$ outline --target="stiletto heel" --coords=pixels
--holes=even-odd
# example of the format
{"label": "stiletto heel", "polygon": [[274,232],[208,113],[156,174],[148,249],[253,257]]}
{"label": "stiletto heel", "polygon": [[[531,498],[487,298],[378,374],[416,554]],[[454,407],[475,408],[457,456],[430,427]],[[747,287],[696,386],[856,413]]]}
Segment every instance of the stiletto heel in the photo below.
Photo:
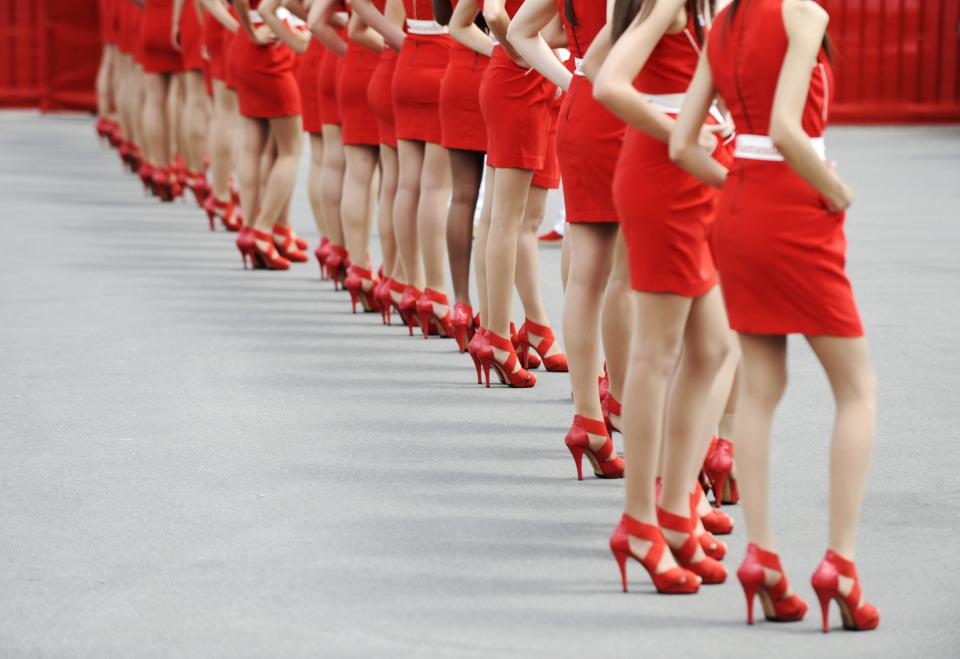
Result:
{"label": "stiletto heel", "polygon": [[[426,288],[417,303],[417,309],[424,338],[425,340],[432,333],[444,338],[451,338],[455,335],[451,322],[452,314],[449,308],[449,301],[445,294],[433,289]],[[442,316],[437,315],[434,304],[447,307],[446,315]]]}
{"label": "stiletto heel", "polygon": [[[669,549],[659,527],[641,522],[624,513],[621,519],[610,538],[609,545],[619,567],[623,592],[628,592],[628,585],[626,565],[628,558],[634,558],[645,568],[659,593],[666,594],[692,594],[699,590],[700,578],[688,570],[681,567],[674,567],[663,572],[658,571],[663,552]],[[641,558],[632,553],[629,542],[631,536],[649,542],[650,546],[645,556]]]}
{"label": "stiletto heel", "polygon": [[515,350],[518,354],[518,358],[522,358],[521,362],[521,366],[528,370],[537,370],[541,365],[541,360],[537,353],[527,346],[521,347],[520,338],[519,334],[513,322],[510,322],[510,331],[511,339],[514,345]]}
{"label": "stiletto heel", "polygon": [[326,270],[329,277],[333,280],[334,286],[334,290],[339,290],[339,288],[345,281],[346,270],[350,264],[349,254],[345,248],[331,244],[325,263]]}
{"label": "stiletto heel", "polygon": [[[380,311],[380,304],[373,293],[379,282],[368,268],[362,268],[356,265],[352,265],[348,267],[348,272],[344,283],[344,287],[350,295],[354,314],[356,311],[356,306],[359,301],[364,312]],[[365,288],[364,282],[370,282],[370,289]]]}
{"label": "stiletto heel", "polygon": [[601,400],[601,408],[608,433],[612,435],[614,431],[619,432],[619,428],[615,428],[610,419],[611,415],[615,415],[622,418],[622,408],[620,403],[614,398],[612,394],[608,391],[606,396]]}
{"label": "stiletto heel", "polygon": [[739,500],[739,494],[736,490],[735,480],[732,475],[734,464],[734,450],[732,442],[725,439],[714,437],[711,442],[704,464],[703,470],[713,490],[715,503],[718,507],[724,504],[734,504]]}
{"label": "stiletto heel", "polygon": [[467,351],[469,341],[472,340],[475,330],[473,322],[473,312],[471,306],[461,302],[457,302],[454,307],[451,323],[459,352],[463,353]]}
{"label": "stiletto heel", "polygon": [[[496,334],[488,329],[484,336],[484,344],[479,354],[480,361],[485,373],[487,387],[489,387],[489,372],[492,367],[498,376],[500,382],[514,388],[526,388],[533,387],[536,383],[536,377],[518,365],[517,354],[510,339]],[[502,363],[496,357],[495,349],[507,353],[506,357]]]}
{"label": "stiletto heel", "polygon": [[481,371],[482,371],[481,361],[479,356],[485,341],[485,334],[486,330],[479,326],[467,347],[468,354],[470,355],[474,363],[477,375],[477,384],[482,385]]}
{"label": "stiletto heel", "polygon": [[[573,456],[577,466],[578,480],[582,480],[582,457],[585,452],[591,464],[595,475],[599,478],[623,478],[624,464],[623,459],[615,455],[613,442],[607,433],[605,425],[602,420],[598,420],[585,418],[580,415],[575,415],[572,425],[565,439],[565,443]],[[594,450],[590,445],[589,434],[600,436],[606,438],[600,450]]]}
{"label": "stiletto heel", "polygon": [[720,584],[726,580],[727,573],[723,565],[716,560],[705,555],[698,562],[693,560],[700,545],[700,541],[695,533],[696,528],[695,519],[696,511],[690,503],[690,517],[683,517],[670,512],[658,506],[657,511],[657,518],[661,528],[667,530],[686,535],[686,539],[680,547],[675,549],[671,547],[674,556],[680,565],[701,577],[705,584]]}
{"label": "stiletto heel", "polygon": [[256,266],[253,256],[255,248],[254,246],[255,242],[253,236],[253,232],[251,228],[246,226],[241,226],[238,236],[235,243],[241,254],[245,271],[247,268],[247,262],[249,258],[251,269]]}
{"label": "stiletto heel", "polygon": [[420,290],[411,285],[407,285],[404,289],[403,295],[398,307],[401,318],[407,326],[409,334],[412,337],[414,333],[413,329],[417,319],[417,307],[422,294]]}
{"label": "stiletto heel", "polygon": [[[556,340],[551,327],[537,324],[527,319],[519,329],[518,336],[522,354],[527,355],[531,348],[538,354],[546,370],[550,372],[568,372],[567,359],[561,351],[549,356],[550,350]],[[529,337],[530,333],[541,338],[536,345],[531,344]]]}
{"label": "stiletto heel", "polygon": [[318,263],[320,274],[320,280],[327,280],[326,265],[326,260],[330,252],[331,244],[328,238],[322,237],[317,247],[314,252],[314,255]]}
{"label": "stiletto heel", "polygon": [[[753,625],[753,607],[754,599],[759,596],[766,620],[774,622],[792,622],[802,620],[807,610],[807,604],[795,594],[788,595],[789,587],[786,576],[777,554],[760,549],[755,543],[749,543],[745,558],[737,572],[737,576],[742,586],[747,603],[747,624]],[[780,574],[779,580],[774,585],[766,585],[766,569]]]}
{"label": "stiletto heel", "polygon": [[[840,610],[844,629],[855,631],[865,631],[875,629],[879,624],[880,615],[877,609],[863,599],[855,564],[829,549],[824,558],[812,576],[811,583],[820,603],[822,616],[822,628],[824,633],[829,632],[829,605],[831,600],[836,600]],[[840,577],[851,580],[852,584],[850,592],[845,595],[840,592]]]}

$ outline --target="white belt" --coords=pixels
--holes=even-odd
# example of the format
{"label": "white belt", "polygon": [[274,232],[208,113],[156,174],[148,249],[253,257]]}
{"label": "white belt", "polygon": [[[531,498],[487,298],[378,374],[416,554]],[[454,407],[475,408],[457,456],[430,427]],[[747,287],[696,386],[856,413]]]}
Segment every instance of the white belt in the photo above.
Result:
{"label": "white belt", "polygon": [[345,23],[349,21],[349,14],[344,11],[338,11],[333,14],[333,18],[337,19],[340,23],[341,22]]}
{"label": "white belt", "polygon": [[[686,93],[660,94],[649,94],[641,92],[641,95],[656,109],[667,114],[679,114],[686,96]],[[727,121],[720,112],[715,104],[710,106],[709,113],[716,120],[718,124],[723,124]],[[722,137],[728,137],[729,133],[724,133]]]}
{"label": "white belt", "polygon": [[439,35],[448,34],[449,30],[448,26],[444,26],[433,20],[423,20],[407,19],[406,22],[408,33],[418,35]]}
{"label": "white belt", "polygon": [[[287,22],[292,27],[301,27],[306,25],[305,21],[294,15],[287,8],[278,8],[275,13],[276,16],[279,20]],[[261,23],[265,23],[261,13],[257,10],[249,10],[249,16],[250,22],[254,24]]]}
{"label": "white belt", "polygon": [[[735,158],[776,162],[785,161],[783,156],[777,149],[768,135],[739,134],[736,139],[736,143],[734,155]],[[812,146],[821,160],[826,160],[825,143],[823,137],[811,138]]]}
{"label": "white belt", "polygon": [[579,76],[585,76],[585,74],[582,67],[583,63],[583,58],[574,58],[574,62],[575,66],[573,73]]}

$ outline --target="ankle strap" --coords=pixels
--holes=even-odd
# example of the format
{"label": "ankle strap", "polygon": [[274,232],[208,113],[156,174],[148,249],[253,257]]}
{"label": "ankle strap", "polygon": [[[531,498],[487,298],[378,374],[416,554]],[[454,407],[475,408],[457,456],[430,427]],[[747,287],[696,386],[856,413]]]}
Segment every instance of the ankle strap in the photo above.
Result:
{"label": "ankle strap", "polygon": [[608,409],[608,413],[618,416],[622,416],[622,407],[621,403],[614,398],[613,395],[608,392],[606,397],[607,401]]}
{"label": "ankle strap", "polygon": [[492,347],[510,353],[515,353],[514,345],[510,339],[496,334],[488,329],[485,336]]}
{"label": "ankle strap", "polygon": [[531,332],[543,338],[555,338],[552,330],[549,326],[541,325],[533,322],[528,319],[525,319],[524,324],[528,332]]}
{"label": "ankle strap", "polygon": [[273,228],[272,232],[276,234],[281,234],[285,236],[290,236],[294,233],[291,226],[287,225],[276,224]]}
{"label": "ankle strap", "polygon": [[254,228],[251,228],[252,233],[253,232],[254,236],[257,240],[268,241],[272,241],[272,235],[258,230]]}
{"label": "ankle strap", "polygon": [[752,554],[763,567],[783,574],[783,571],[778,554],[764,550],[754,543],[750,543],[747,548],[747,553]]}
{"label": "ankle strap", "polygon": [[447,295],[434,289],[425,288],[423,292],[423,296],[430,301],[442,305],[449,305],[449,301]]}
{"label": "ankle strap", "polygon": [[857,578],[856,568],[854,562],[847,560],[832,550],[827,550],[824,560],[832,564],[842,576],[856,580]]}
{"label": "ankle strap", "polygon": [[605,437],[609,437],[605,423],[602,419],[600,420],[588,418],[581,415],[575,415],[574,419],[574,423],[579,425],[588,433]]}
{"label": "ankle strap", "polygon": [[353,274],[362,279],[368,279],[372,280],[373,278],[370,268],[364,268],[358,265],[352,265],[348,269],[349,272]]}

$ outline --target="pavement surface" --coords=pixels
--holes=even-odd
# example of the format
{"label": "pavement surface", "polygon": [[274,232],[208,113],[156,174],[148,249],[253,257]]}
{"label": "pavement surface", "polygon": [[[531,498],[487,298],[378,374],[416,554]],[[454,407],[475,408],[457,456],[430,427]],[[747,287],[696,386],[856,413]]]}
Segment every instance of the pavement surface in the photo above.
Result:
{"label": "pavement surface", "polygon": [[[684,599],[658,596],[639,566],[631,566],[632,591],[624,595],[606,541],[622,507],[622,481],[578,481],[562,440],[572,411],[565,375],[542,375],[535,390],[479,389],[468,357],[455,355],[452,341],[412,339],[371,315],[351,315],[347,296],[320,282],[313,262],[283,273],[245,272],[228,233],[207,231],[205,218],[190,204],[156,204],[96,138],[89,117],[0,113],[0,201],[4,230],[0,282],[0,657],[960,657],[960,573],[953,553],[960,542],[960,410],[960,131],[956,128],[843,128],[830,131],[828,148],[859,195],[848,220],[849,267],[873,351],[880,384],[877,447],[859,532],[858,565],[866,594],[883,612],[879,631],[843,633],[834,608],[834,632],[823,636],[808,579],[825,550],[828,445],[833,405],[825,378],[802,339],[791,340],[791,384],[776,421],[772,495],[781,554],[792,583],[813,608],[801,624],[745,626],[743,596],[735,580]],[[550,315],[560,325],[559,249],[542,250],[543,285]],[[315,240],[302,179],[295,194],[294,225]],[[740,509],[727,507],[737,523],[726,564],[733,573],[745,549]]]}

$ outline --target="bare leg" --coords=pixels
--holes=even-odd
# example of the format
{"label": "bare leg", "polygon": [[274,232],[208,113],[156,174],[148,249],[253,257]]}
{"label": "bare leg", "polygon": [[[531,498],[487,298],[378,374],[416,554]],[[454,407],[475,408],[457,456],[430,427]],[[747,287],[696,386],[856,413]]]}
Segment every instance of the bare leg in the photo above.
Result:
{"label": "bare leg", "polygon": [[198,71],[190,71],[184,74],[184,85],[186,92],[185,112],[181,120],[185,127],[186,147],[184,155],[186,159],[186,166],[189,171],[198,174],[203,174],[205,167],[206,144],[209,127],[209,106],[203,74]]}
{"label": "bare leg", "polygon": [[734,332],[734,339],[736,342],[736,354],[738,367],[735,371],[728,398],[722,415],[720,419],[718,434],[721,437],[729,439],[734,437],[733,432],[734,421],[736,413],[739,386],[740,372],[739,364],[740,358],[739,342]]}
{"label": "bare leg", "polygon": [[420,186],[424,157],[424,143],[407,140],[398,140],[398,158],[399,168],[398,185],[394,207],[394,225],[399,257],[402,262],[407,279],[404,283],[421,290],[425,284],[420,264],[417,211],[420,194]]}
{"label": "bare leg", "polygon": [[283,209],[289,202],[295,185],[302,141],[302,127],[300,115],[291,117],[270,119],[270,130],[276,142],[277,156],[269,173],[264,192],[259,215],[254,222],[255,229],[269,233],[278,220]]}
{"label": "bare leg", "polygon": [[484,154],[480,152],[451,149],[448,152],[453,183],[451,203],[447,220],[447,248],[455,301],[469,305],[470,263],[473,238],[473,223],[483,171]]}
{"label": "bare leg", "polygon": [[269,129],[267,121],[248,117],[241,117],[241,125],[243,138],[238,170],[241,204],[244,214],[244,221],[247,226],[252,226],[256,217],[256,212],[260,205],[260,183],[261,175],[260,170],[261,156],[267,142]]}
{"label": "bare leg", "polygon": [[393,218],[394,206],[398,182],[398,168],[397,151],[388,145],[380,144],[380,158],[381,180],[378,208],[378,230],[385,276],[403,279],[402,270],[398,269],[397,245]]}
{"label": "bare leg", "polygon": [[235,136],[238,122],[236,94],[227,88],[223,81],[214,80],[215,121],[213,123],[210,139],[211,169],[210,176],[213,195],[220,201],[227,202],[230,198],[229,179],[234,167]]}
{"label": "bare leg", "polygon": [[[623,401],[623,390],[629,354],[633,297],[630,292],[628,261],[622,232],[619,232],[615,242],[612,272],[605,291],[601,320],[601,329],[610,385],[610,395],[617,401]],[[612,413],[611,420],[615,428],[620,428],[620,418]]]}
{"label": "bare leg", "polygon": [[101,117],[108,117],[112,115],[114,110],[113,79],[116,74],[116,47],[112,44],[104,44],[101,58],[96,79],[97,107],[97,114]]}
{"label": "bare leg", "polygon": [[146,93],[143,111],[143,126],[145,134],[145,140],[151,164],[159,168],[168,168],[170,164],[170,147],[169,126],[167,114],[167,94],[170,84],[169,77],[161,74],[146,74],[144,80]]}
{"label": "bare leg", "polygon": [[[543,306],[540,283],[538,236],[538,230],[545,214],[548,190],[533,185],[529,190],[523,221],[517,235],[516,287],[527,319],[541,325],[549,325],[549,320]],[[555,342],[550,354],[559,350],[559,345]],[[535,338],[534,345],[538,342]]]}
{"label": "bare leg", "polygon": [[359,145],[345,145],[344,150],[346,162],[341,208],[341,214],[346,248],[351,255],[352,263],[363,268],[367,262],[370,227],[370,195],[371,185],[378,162],[378,147]]}
{"label": "bare leg", "polygon": [[323,154],[323,167],[321,179],[321,190],[323,205],[323,215],[325,219],[328,238],[333,245],[343,247],[344,243],[340,213],[345,164],[341,130],[340,125],[324,124],[322,128],[324,145]]}
{"label": "bare leg", "polygon": [[501,168],[496,171],[495,179],[492,183],[493,191],[493,203],[490,227],[486,247],[486,280],[489,317],[484,320],[488,329],[501,337],[509,336],[513,297],[517,264],[518,236],[523,223],[532,174],[532,170]]}
{"label": "bare leg", "polygon": [[322,237],[326,236],[327,232],[323,210],[322,196],[321,189],[324,147],[322,134],[316,133],[309,133],[310,149],[310,159],[307,191],[313,217],[319,233]]}
{"label": "bare leg", "polygon": [[561,243],[561,281],[563,290],[566,291],[569,279],[571,252],[571,241],[569,240],[568,233],[565,233]]}
{"label": "bare leg", "polygon": [[475,276],[477,288],[477,296],[479,301],[477,311],[480,317],[481,325],[485,327],[489,326],[489,309],[487,292],[486,261],[487,241],[491,224],[493,201],[493,193],[496,169],[488,166],[485,171],[486,181],[480,218],[476,228],[475,247],[477,256],[475,260]]}

